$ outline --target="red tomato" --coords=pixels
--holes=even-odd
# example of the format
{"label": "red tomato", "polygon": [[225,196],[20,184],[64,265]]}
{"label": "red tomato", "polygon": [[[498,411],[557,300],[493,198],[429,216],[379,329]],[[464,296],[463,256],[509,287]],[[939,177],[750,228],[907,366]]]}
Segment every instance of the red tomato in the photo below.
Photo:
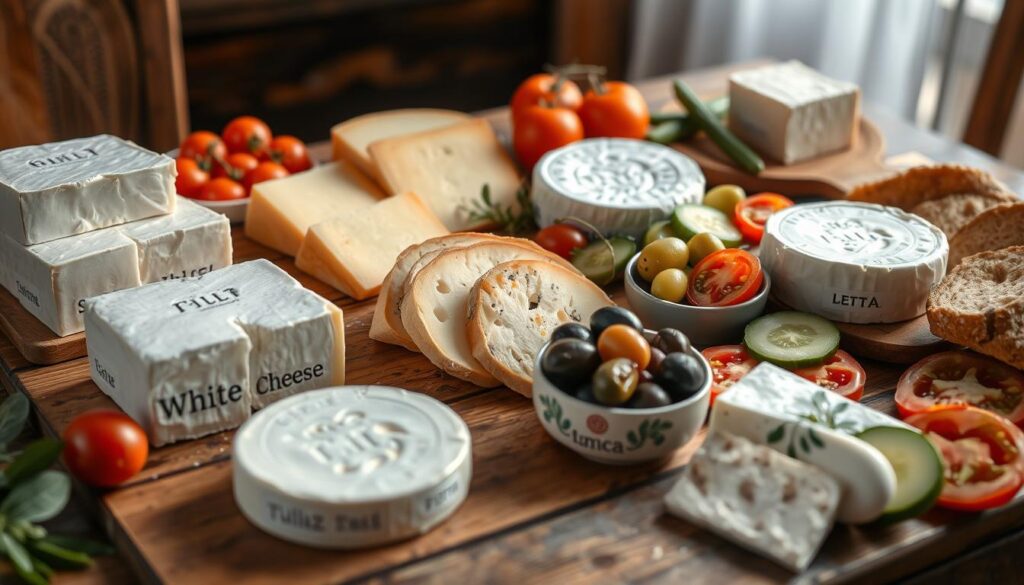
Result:
{"label": "red tomato", "polygon": [[222,132],[224,142],[229,152],[246,152],[258,156],[262,155],[271,141],[272,135],[269,127],[261,120],[252,116],[240,116],[229,122]]}
{"label": "red tomato", "polygon": [[582,231],[570,225],[563,223],[557,223],[542,229],[535,235],[535,240],[541,247],[566,259],[570,259],[573,250],[585,247],[589,243],[587,238]]}
{"label": "red tomato", "polygon": [[510,103],[510,107],[514,120],[522,111],[531,106],[541,105],[551,107],[564,108],[574,111],[578,110],[583,100],[582,94],[577,84],[568,79],[545,73],[539,73],[531,76],[522,82],[514,93]]}
{"label": "red tomato", "polygon": [[260,163],[246,178],[246,188],[251,190],[251,186],[264,181],[286,177],[290,174],[283,166],[274,162],[266,161]]}
{"label": "red tomato", "polygon": [[190,197],[194,197],[198,195],[204,186],[210,179],[209,173],[202,169],[196,160],[179,156],[176,161],[177,176],[175,180],[176,192],[183,196]]}
{"label": "red tomato", "polygon": [[209,201],[222,201],[242,199],[247,196],[245,188],[239,183],[227,177],[219,177],[213,179],[207,183],[196,198]]}
{"label": "red tomato", "polygon": [[905,421],[923,431],[942,455],[945,474],[945,483],[937,504],[944,507],[959,510],[976,511],[1000,506],[1011,500],[1024,482],[1024,460],[1021,453],[1024,448],[1024,432],[1009,421],[986,410],[963,405],[935,407],[931,410],[909,416]]}
{"label": "red tomato", "polygon": [[929,356],[916,363],[901,376],[896,389],[895,400],[902,416],[906,417],[912,414],[929,410],[937,405],[960,404],[978,407],[1007,418],[1018,426],[1024,426],[1024,373],[993,359],[966,351],[949,351]]}
{"label": "red tomato", "polygon": [[866,374],[862,366],[848,353],[842,350],[838,350],[821,365],[794,370],[795,374],[851,400],[858,401],[862,398],[866,379]]}
{"label": "red tomato", "polygon": [[109,410],[93,410],[84,413],[74,418],[63,433],[64,449],[63,455],[65,463],[71,473],[86,483],[94,486],[109,487],[121,484],[136,474],[144,467],[148,454],[148,442],[144,431],[134,420],[119,411]]}
{"label": "red tomato", "polygon": [[690,303],[699,306],[726,306],[738,304],[747,301],[757,294],[763,281],[763,273],[759,259],[755,256],[743,250],[733,248],[716,251],[701,260],[691,271],[687,297]]}
{"label": "red tomato", "polygon": [[771,215],[783,209],[793,206],[794,202],[783,195],[772,193],[761,193],[748,198],[742,201],[734,208],[734,221],[744,238],[755,244],[759,243],[763,237],[765,224]]}
{"label": "red tomato", "polygon": [[238,182],[242,182],[249,173],[259,165],[259,160],[254,156],[248,153],[241,152],[229,154],[224,160],[224,163],[215,165],[213,177],[226,177]]}
{"label": "red tomato", "polygon": [[196,160],[204,171],[210,171],[215,161],[222,160],[227,154],[227,150],[223,141],[215,133],[207,131],[197,131],[188,135],[179,148],[178,157]]}
{"label": "red tomato", "polygon": [[552,108],[541,106],[529,106],[520,112],[514,121],[513,134],[513,145],[519,161],[525,169],[530,170],[547,152],[584,138],[583,126],[577,114],[567,108]]}
{"label": "red tomato", "polygon": [[307,170],[313,166],[305,143],[296,137],[288,135],[281,135],[273,138],[269,145],[268,153],[269,159],[282,165],[291,173],[295,173]]}
{"label": "red tomato", "polygon": [[625,82],[604,82],[598,91],[591,90],[586,93],[578,112],[587,137],[617,137],[643,139],[648,131],[650,121],[648,106],[641,93],[634,87]]}
{"label": "red tomato", "polygon": [[744,376],[759,363],[757,359],[750,357],[743,345],[725,345],[706,348],[701,353],[708,360],[713,372],[713,383],[711,389],[710,403],[713,407],[716,397],[727,390]]}

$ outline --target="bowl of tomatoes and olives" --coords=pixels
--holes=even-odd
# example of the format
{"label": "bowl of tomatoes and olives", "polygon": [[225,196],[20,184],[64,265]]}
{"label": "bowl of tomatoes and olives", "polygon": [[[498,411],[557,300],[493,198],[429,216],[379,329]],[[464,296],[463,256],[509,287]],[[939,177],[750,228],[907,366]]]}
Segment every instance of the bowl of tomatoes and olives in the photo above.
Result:
{"label": "bowl of tomatoes and olives", "polygon": [[713,250],[690,267],[691,247],[678,238],[669,237],[654,240],[628,262],[625,271],[625,291],[629,304],[644,323],[655,328],[673,328],[681,330],[698,346],[718,345],[731,342],[742,337],[745,325],[764,313],[771,281],[757,257],[746,250],[731,248]]}
{"label": "bowl of tomatoes and olives", "polygon": [[586,458],[605,464],[628,464],[663,459],[692,439],[703,423],[708,412],[712,377],[710,365],[691,345],[686,336],[676,329],[645,330],[636,315],[622,307],[606,307],[594,313],[589,324],[567,323],[558,327],[538,354],[533,378],[533,403],[541,424],[554,439]]}

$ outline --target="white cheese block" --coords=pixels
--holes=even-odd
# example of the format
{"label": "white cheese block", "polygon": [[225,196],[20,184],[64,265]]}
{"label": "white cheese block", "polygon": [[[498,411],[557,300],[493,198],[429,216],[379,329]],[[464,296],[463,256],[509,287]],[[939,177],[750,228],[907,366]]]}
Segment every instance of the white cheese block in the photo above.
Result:
{"label": "white cheese block", "polygon": [[451,515],[467,497],[472,470],[471,441],[468,427],[450,407],[423,394],[382,386],[343,386],[295,395],[255,414],[236,434],[233,450],[233,485],[235,500],[244,515],[260,529],[286,540],[314,547],[348,549],[375,546],[425,533]]}
{"label": "white cheese block", "polygon": [[688,464],[681,477],[665,498],[666,507],[670,513],[710,530],[795,572],[800,572],[807,568],[831,530],[840,490],[834,479],[816,467],[782,455],[768,448],[727,433],[716,433],[710,435]]}
{"label": "white cheese block", "polygon": [[236,427],[248,418],[250,411],[295,393],[344,382],[344,327],[341,309],[306,289],[276,265],[261,259],[217,270],[200,277],[170,280],[107,294],[86,300],[85,331],[92,380],[131,417],[141,424],[156,446]]}
{"label": "white cheese block", "polygon": [[143,148],[131,142],[108,134],[48,144],[15,148],[0,152],[0,231],[23,245],[35,244],[149,217],[171,213],[174,209],[176,167],[173,159]]}
{"label": "white cheese block", "polygon": [[640,240],[651,223],[666,219],[676,206],[683,203],[699,203],[704,195],[705,179],[699,167],[692,159],[669,147],[641,140],[600,138],[582,140],[547,153],[534,168],[531,197],[538,226],[546,227],[563,218],[574,217],[590,223],[605,235],[618,234],[629,235]]}
{"label": "white cheese block", "polygon": [[859,114],[860,91],[855,84],[831,79],[795,61],[735,73],[730,77],[729,92],[729,126],[739,138],[763,153],[785,164],[791,164],[848,148],[852,143]]}
{"label": "white cheese block", "polygon": [[230,265],[232,261],[232,245],[229,221],[223,216],[181,197],[173,214],[133,222],[26,247],[5,236],[0,236],[0,258],[5,269],[0,273],[0,283],[17,298],[26,309],[60,337],[83,331],[84,300],[89,297],[156,281],[200,275]]}
{"label": "white cheese block", "polygon": [[768,446],[778,451],[819,467],[834,477],[843,489],[837,517],[840,521],[855,524],[869,522],[879,517],[896,492],[896,475],[891,465],[881,452],[867,443],[851,436],[865,429],[880,426],[909,427],[885,414],[851,401],[771,364],[761,363],[717,398],[711,413],[708,431],[731,433]]}
{"label": "white cheese block", "polygon": [[921,218],[896,208],[864,203],[839,201],[794,206],[771,216],[767,223],[759,254],[763,267],[771,275],[773,296],[792,308],[817,314],[835,321],[855,323],[889,323],[911,319],[924,314],[930,290],[941,281],[946,272],[948,246],[945,235],[937,228]]}

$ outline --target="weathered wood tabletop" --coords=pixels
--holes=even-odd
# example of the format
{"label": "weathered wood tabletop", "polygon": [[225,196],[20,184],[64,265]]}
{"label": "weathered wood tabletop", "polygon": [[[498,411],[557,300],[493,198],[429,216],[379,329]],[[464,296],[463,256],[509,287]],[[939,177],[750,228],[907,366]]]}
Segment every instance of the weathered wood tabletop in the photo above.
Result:
{"label": "weathered wood tabletop", "polygon": [[[296,270],[293,260],[251,241],[234,230],[235,262],[267,257],[316,292],[341,306],[345,312],[348,383],[395,385],[427,394],[447,403],[466,420],[473,437],[473,477],[469,498],[452,517],[429,534],[403,543],[357,552],[324,551],[293,545],[260,532],[240,515],[231,492],[231,431],[153,450],[145,470],[125,486],[107,492],[80,490],[139,579],[146,582],[195,583],[329,583],[353,580],[464,583],[553,581],[620,582],[782,582],[795,576],[721,539],[665,514],[660,501],[697,445],[694,441],[665,463],[630,467],[608,467],[589,462],[553,442],[537,422],[531,402],[506,389],[482,389],[440,373],[421,355],[369,340],[367,333],[375,301],[354,302],[328,286]],[[961,515],[939,511],[889,527],[837,527],[804,579],[832,582],[867,580],[879,582],[905,577],[983,546],[1006,552],[1024,526],[1024,503],[1019,499],[1004,508],[979,515]],[[90,408],[115,406],[90,380],[85,357],[43,368],[26,363],[8,339],[0,337],[3,385],[31,397],[43,432],[58,435],[75,415]],[[867,107],[865,113],[883,129],[891,155],[914,150],[934,160],[962,162],[986,168],[1018,192],[1024,192],[1024,175],[978,152],[916,129],[894,116]],[[864,403],[893,413],[892,393],[902,368],[865,361],[868,379]],[[701,94],[724,90],[727,68],[683,75]],[[638,84],[654,108],[670,98],[668,78]],[[508,129],[504,111],[485,112],[500,130]],[[105,583],[109,575],[98,569],[90,575]]]}

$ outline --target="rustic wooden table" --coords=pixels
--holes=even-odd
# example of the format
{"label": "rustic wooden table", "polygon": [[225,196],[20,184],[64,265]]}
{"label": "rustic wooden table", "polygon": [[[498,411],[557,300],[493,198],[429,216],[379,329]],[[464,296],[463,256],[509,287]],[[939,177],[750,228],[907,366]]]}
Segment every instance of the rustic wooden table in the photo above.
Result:
{"label": "rustic wooden table", "polygon": [[[663,512],[661,499],[698,444],[694,441],[665,463],[632,467],[605,467],[586,461],[550,440],[537,422],[530,402],[505,389],[482,389],[442,374],[420,355],[372,341],[366,336],[375,301],[356,302],[296,270],[292,260],[251,241],[235,229],[235,262],[266,257],[345,310],[349,382],[395,385],[426,393],[447,403],[465,419],[473,435],[474,474],[469,498],[452,518],[427,535],[401,544],[350,553],[315,550],[286,543],[258,531],[241,516],[231,496],[231,431],[154,450],[144,471],[125,486],[105,493],[77,486],[82,506],[92,512],[121,551],[121,557],[140,581],[186,583],[252,582],[435,581],[450,583],[579,581],[594,582],[777,582],[793,580],[794,575]],[[938,511],[889,527],[837,527],[810,571],[800,577],[825,582],[913,580],[932,583],[963,574],[1014,575],[1022,562],[1014,552],[1024,540],[1024,502],[1020,498],[1002,509],[973,516]],[[59,434],[71,418],[88,408],[114,406],[89,379],[85,357],[41,368],[27,363],[7,338],[0,338],[3,386],[31,397],[42,433]],[[1024,191],[1024,175],[972,149],[912,127],[894,116],[867,106],[865,113],[883,129],[891,154],[914,151],[936,161],[962,162],[988,169],[1019,193]],[[892,393],[902,367],[865,361],[869,378],[864,403],[893,413]],[[122,563],[109,559],[92,571],[61,577],[58,582],[123,582],[127,574]],[[682,75],[702,94],[723,91],[729,67]],[[670,99],[668,77],[638,84],[654,108]],[[484,113],[503,132],[509,124],[503,111]]]}

